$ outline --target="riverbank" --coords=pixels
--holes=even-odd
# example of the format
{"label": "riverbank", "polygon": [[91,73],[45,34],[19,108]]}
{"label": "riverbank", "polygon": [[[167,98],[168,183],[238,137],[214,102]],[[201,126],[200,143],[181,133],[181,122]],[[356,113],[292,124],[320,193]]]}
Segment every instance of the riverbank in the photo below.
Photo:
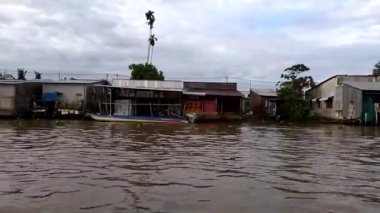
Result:
{"label": "riverbank", "polygon": [[[361,123],[356,120],[336,120],[326,119],[315,117],[309,118],[308,120],[300,122],[295,122],[277,119],[273,117],[264,118],[260,118],[249,115],[241,116],[241,119],[209,119],[201,120],[195,123],[238,123],[243,124],[268,125],[270,126],[275,125],[281,125],[288,126],[297,125],[295,126],[304,125],[310,126],[315,125],[325,124],[354,125],[361,125]],[[41,121],[41,120],[50,122],[56,125],[63,125],[71,122],[72,121],[95,121],[90,118],[85,116],[80,117],[71,117],[49,118],[16,118],[4,117],[0,118],[0,120],[6,121],[13,125],[19,125],[24,123],[28,121]],[[138,123],[136,122],[128,122],[131,123]]]}

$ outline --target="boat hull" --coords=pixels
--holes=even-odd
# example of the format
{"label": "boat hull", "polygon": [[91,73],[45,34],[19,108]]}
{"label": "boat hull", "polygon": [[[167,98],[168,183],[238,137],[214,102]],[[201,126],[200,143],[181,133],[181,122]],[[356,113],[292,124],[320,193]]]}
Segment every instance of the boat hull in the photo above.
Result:
{"label": "boat hull", "polygon": [[153,117],[135,116],[107,116],[90,114],[88,116],[94,120],[98,121],[107,122],[119,122],[146,123],[187,123],[187,120],[172,118]]}

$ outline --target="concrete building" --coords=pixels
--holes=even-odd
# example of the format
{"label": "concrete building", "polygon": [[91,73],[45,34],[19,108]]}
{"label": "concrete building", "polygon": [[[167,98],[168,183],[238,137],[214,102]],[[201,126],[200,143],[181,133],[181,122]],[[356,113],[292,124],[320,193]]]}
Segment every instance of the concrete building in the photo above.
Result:
{"label": "concrete building", "polygon": [[31,82],[16,80],[0,80],[0,116],[13,117],[26,117],[31,115],[33,110],[33,106],[36,100],[40,99],[41,89],[41,84]]}
{"label": "concrete building", "polygon": [[100,81],[90,80],[61,80],[57,81],[53,80],[35,80],[35,82],[40,82],[42,85],[42,93],[43,95],[42,100],[44,103],[50,116],[56,113],[63,115],[70,114],[74,114],[83,115],[87,108],[87,91],[90,86],[101,83]]}
{"label": "concrete building", "polygon": [[249,97],[250,103],[250,107],[253,115],[261,117],[266,116],[275,116],[277,111],[277,105],[279,98],[278,100],[277,92],[273,89],[251,89]]}
{"label": "concrete building", "polygon": [[[314,87],[306,91],[305,95],[305,99],[310,101],[312,109],[312,112],[314,115],[330,119],[336,119],[340,120],[345,119],[357,119],[361,118],[361,111],[360,107],[363,101],[360,97],[354,98],[355,100],[350,99],[354,97],[347,94],[353,90],[349,89],[358,83],[359,83],[359,90],[367,88],[366,84],[372,88],[374,84],[375,85],[380,84],[380,79],[375,76],[369,75],[336,75],[320,83]],[[354,114],[351,113],[353,108],[353,104],[356,105]]]}
{"label": "concrete building", "polygon": [[359,120],[365,124],[378,124],[379,119],[380,107],[380,82],[343,82],[342,103],[342,113],[344,118],[355,119]]}

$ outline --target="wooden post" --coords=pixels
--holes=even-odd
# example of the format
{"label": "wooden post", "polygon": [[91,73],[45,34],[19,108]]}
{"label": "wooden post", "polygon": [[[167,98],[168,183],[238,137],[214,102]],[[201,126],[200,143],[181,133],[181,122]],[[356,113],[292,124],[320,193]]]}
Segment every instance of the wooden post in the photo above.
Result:
{"label": "wooden post", "polygon": [[111,87],[109,91],[110,91],[109,95],[110,95],[109,99],[110,103],[110,116],[112,116],[112,90]]}
{"label": "wooden post", "polygon": [[100,98],[98,102],[99,106],[99,111],[102,116],[102,108]]}
{"label": "wooden post", "polygon": [[203,114],[204,111],[204,107],[205,101],[204,98],[201,102],[201,110]]}
{"label": "wooden post", "polygon": [[150,106],[151,118],[153,115],[152,105],[150,101]]}
{"label": "wooden post", "polygon": [[221,116],[223,113],[223,98],[221,101]]}
{"label": "wooden post", "polygon": [[179,91],[179,106],[180,104],[179,108],[180,106],[179,113],[181,116],[184,116],[184,111],[183,113],[184,106],[182,98],[182,95]]}
{"label": "wooden post", "polygon": [[136,95],[137,97],[136,90],[134,90],[134,91],[135,96],[134,107],[134,116],[137,116],[137,98]]}

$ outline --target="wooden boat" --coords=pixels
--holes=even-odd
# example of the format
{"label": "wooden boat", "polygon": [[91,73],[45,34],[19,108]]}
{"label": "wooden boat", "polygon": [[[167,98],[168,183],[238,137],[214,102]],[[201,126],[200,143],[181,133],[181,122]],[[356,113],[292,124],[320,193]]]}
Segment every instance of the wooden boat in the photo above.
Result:
{"label": "wooden boat", "polygon": [[188,121],[184,119],[176,118],[159,117],[149,116],[128,116],[108,115],[104,115],[88,114],[88,116],[92,119],[97,121],[108,122],[129,122],[136,123],[134,122],[141,123],[188,123]]}
{"label": "wooden boat", "polygon": [[197,119],[198,118],[196,113],[188,113],[187,112],[186,117],[188,121],[188,122],[193,123],[195,123]]}

